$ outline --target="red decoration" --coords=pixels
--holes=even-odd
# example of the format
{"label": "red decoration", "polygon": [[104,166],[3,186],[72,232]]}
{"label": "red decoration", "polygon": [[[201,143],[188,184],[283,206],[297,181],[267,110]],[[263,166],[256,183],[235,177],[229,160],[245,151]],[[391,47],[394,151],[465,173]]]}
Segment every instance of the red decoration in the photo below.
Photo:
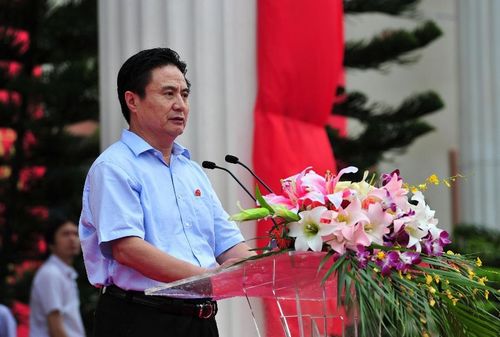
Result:
{"label": "red decoration", "polygon": [[[258,0],[257,49],[258,92],[254,112],[253,166],[257,174],[267,182],[275,192],[280,193],[280,179],[299,172],[310,164],[316,172],[324,172],[328,169],[335,170],[335,159],[324,126],[328,124],[338,85],[342,83],[342,66],[344,49],[343,34],[343,8],[341,0],[318,0],[309,2],[293,0],[274,1]],[[279,337],[283,336],[278,311],[267,305],[267,336]],[[257,236],[266,237],[271,226],[259,223]],[[260,240],[257,246],[264,246],[269,243]]]}

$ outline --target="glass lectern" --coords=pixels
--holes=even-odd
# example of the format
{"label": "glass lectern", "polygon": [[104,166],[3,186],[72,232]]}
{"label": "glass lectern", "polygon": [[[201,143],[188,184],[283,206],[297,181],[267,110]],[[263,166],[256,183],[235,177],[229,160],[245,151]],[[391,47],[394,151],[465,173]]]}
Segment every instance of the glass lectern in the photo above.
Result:
{"label": "glass lectern", "polygon": [[258,336],[263,337],[255,318],[255,312],[249,297],[255,297],[274,300],[278,309],[285,337],[329,337],[333,336],[352,337],[358,337],[356,308],[347,311],[337,304],[338,295],[335,277],[328,278],[326,282],[322,282],[323,278],[334,262],[331,258],[319,268],[326,253],[320,252],[287,252],[256,259],[251,259],[223,270],[177,281],[146,290],[146,295],[156,295],[187,298],[192,297],[208,297],[219,300],[235,297],[246,297],[252,313]]}

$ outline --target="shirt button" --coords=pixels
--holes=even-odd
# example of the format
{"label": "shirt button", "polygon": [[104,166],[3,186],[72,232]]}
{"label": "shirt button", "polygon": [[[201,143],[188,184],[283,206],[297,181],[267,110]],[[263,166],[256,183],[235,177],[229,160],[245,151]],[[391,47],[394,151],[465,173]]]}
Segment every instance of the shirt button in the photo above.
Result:
{"label": "shirt button", "polygon": [[191,227],[191,224],[186,222],[185,225],[185,227]]}

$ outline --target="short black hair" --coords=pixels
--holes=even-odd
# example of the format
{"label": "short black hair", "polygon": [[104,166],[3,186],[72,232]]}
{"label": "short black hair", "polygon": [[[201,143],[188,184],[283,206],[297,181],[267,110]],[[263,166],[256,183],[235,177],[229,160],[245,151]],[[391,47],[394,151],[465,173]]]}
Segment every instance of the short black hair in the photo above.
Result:
{"label": "short black hair", "polygon": [[75,218],[62,212],[54,212],[49,215],[49,217],[44,235],[44,238],[47,245],[53,245],[55,242],[55,235],[58,230],[64,225],[69,222],[77,225],[77,222]]}
{"label": "short black hair", "polygon": [[117,81],[117,88],[118,96],[121,107],[122,113],[128,123],[130,123],[130,112],[125,101],[124,92],[131,91],[139,95],[142,99],[145,94],[145,88],[151,80],[151,71],[157,68],[168,65],[172,65],[178,68],[183,74],[189,89],[191,85],[186,77],[187,67],[186,63],[181,60],[177,52],[169,48],[155,48],[141,51],[127,59],[118,72]]}

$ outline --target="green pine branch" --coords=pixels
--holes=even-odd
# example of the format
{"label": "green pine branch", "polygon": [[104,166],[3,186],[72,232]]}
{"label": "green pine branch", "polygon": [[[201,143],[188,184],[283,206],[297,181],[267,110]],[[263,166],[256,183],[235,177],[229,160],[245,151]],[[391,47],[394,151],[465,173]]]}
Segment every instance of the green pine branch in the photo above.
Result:
{"label": "green pine branch", "polygon": [[407,15],[412,16],[414,15],[416,6],[420,3],[420,0],[349,0],[344,0],[344,12],[347,14],[357,14],[373,12],[378,12],[386,14],[395,16],[400,15]]}
{"label": "green pine branch", "polygon": [[344,167],[353,165],[359,168],[360,175],[366,170],[373,171],[374,166],[385,159],[385,153],[397,151],[404,152],[407,146],[414,142],[414,140],[434,130],[432,126],[425,122],[419,121],[408,121],[401,123],[374,123],[368,124],[360,135],[353,137],[341,137],[335,129],[327,125],[327,134],[339,167]]}
{"label": "green pine branch", "polygon": [[384,113],[380,117],[382,121],[396,121],[401,122],[406,120],[419,118],[430,114],[444,108],[444,103],[438,94],[433,91],[428,91],[414,95],[404,100],[398,108],[394,112],[389,111]]}
{"label": "green pine branch", "polygon": [[395,108],[379,102],[369,104],[366,95],[360,92],[355,91],[347,94],[345,100],[341,103],[334,106],[332,112],[333,114],[356,119],[363,124],[376,123],[389,123],[402,122],[419,118],[435,112],[443,108],[444,103],[438,94],[433,91],[430,91],[414,94],[404,100],[399,106]]}
{"label": "green pine branch", "polygon": [[[386,159],[386,154],[393,152],[404,152],[406,148],[418,138],[432,131],[433,127],[420,119],[443,108],[444,104],[438,94],[432,91],[427,91],[415,94],[407,98],[397,106],[390,106],[381,102],[370,102],[367,96],[360,92],[352,92],[347,94],[341,103],[337,103],[331,111],[335,114],[356,120],[362,124],[362,130],[359,134],[341,138],[336,130],[327,126],[328,136],[339,167],[354,165],[360,168],[360,175],[365,170],[373,170],[379,162]],[[345,66],[352,69],[369,69],[386,70],[390,64],[406,65],[418,61],[418,56],[413,52],[424,47],[439,37],[442,33],[439,27],[432,21],[422,23],[413,30],[387,30],[377,35],[370,40],[348,41],[345,46],[344,61]],[[413,15],[419,2],[415,0],[375,0],[371,1],[355,0],[345,0],[344,5],[345,14],[376,12],[392,15]]]}
{"label": "green pine branch", "polygon": [[427,21],[412,31],[408,31],[403,29],[397,30],[387,30],[377,35],[369,42],[362,40],[345,42],[344,65],[349,68],[364,69],[373,69],[384,70],[390,63],[403,64],[413,63],[419,58],[411,52],[426,46],[433,41],[442,35],[441,29],[432,21]]}

